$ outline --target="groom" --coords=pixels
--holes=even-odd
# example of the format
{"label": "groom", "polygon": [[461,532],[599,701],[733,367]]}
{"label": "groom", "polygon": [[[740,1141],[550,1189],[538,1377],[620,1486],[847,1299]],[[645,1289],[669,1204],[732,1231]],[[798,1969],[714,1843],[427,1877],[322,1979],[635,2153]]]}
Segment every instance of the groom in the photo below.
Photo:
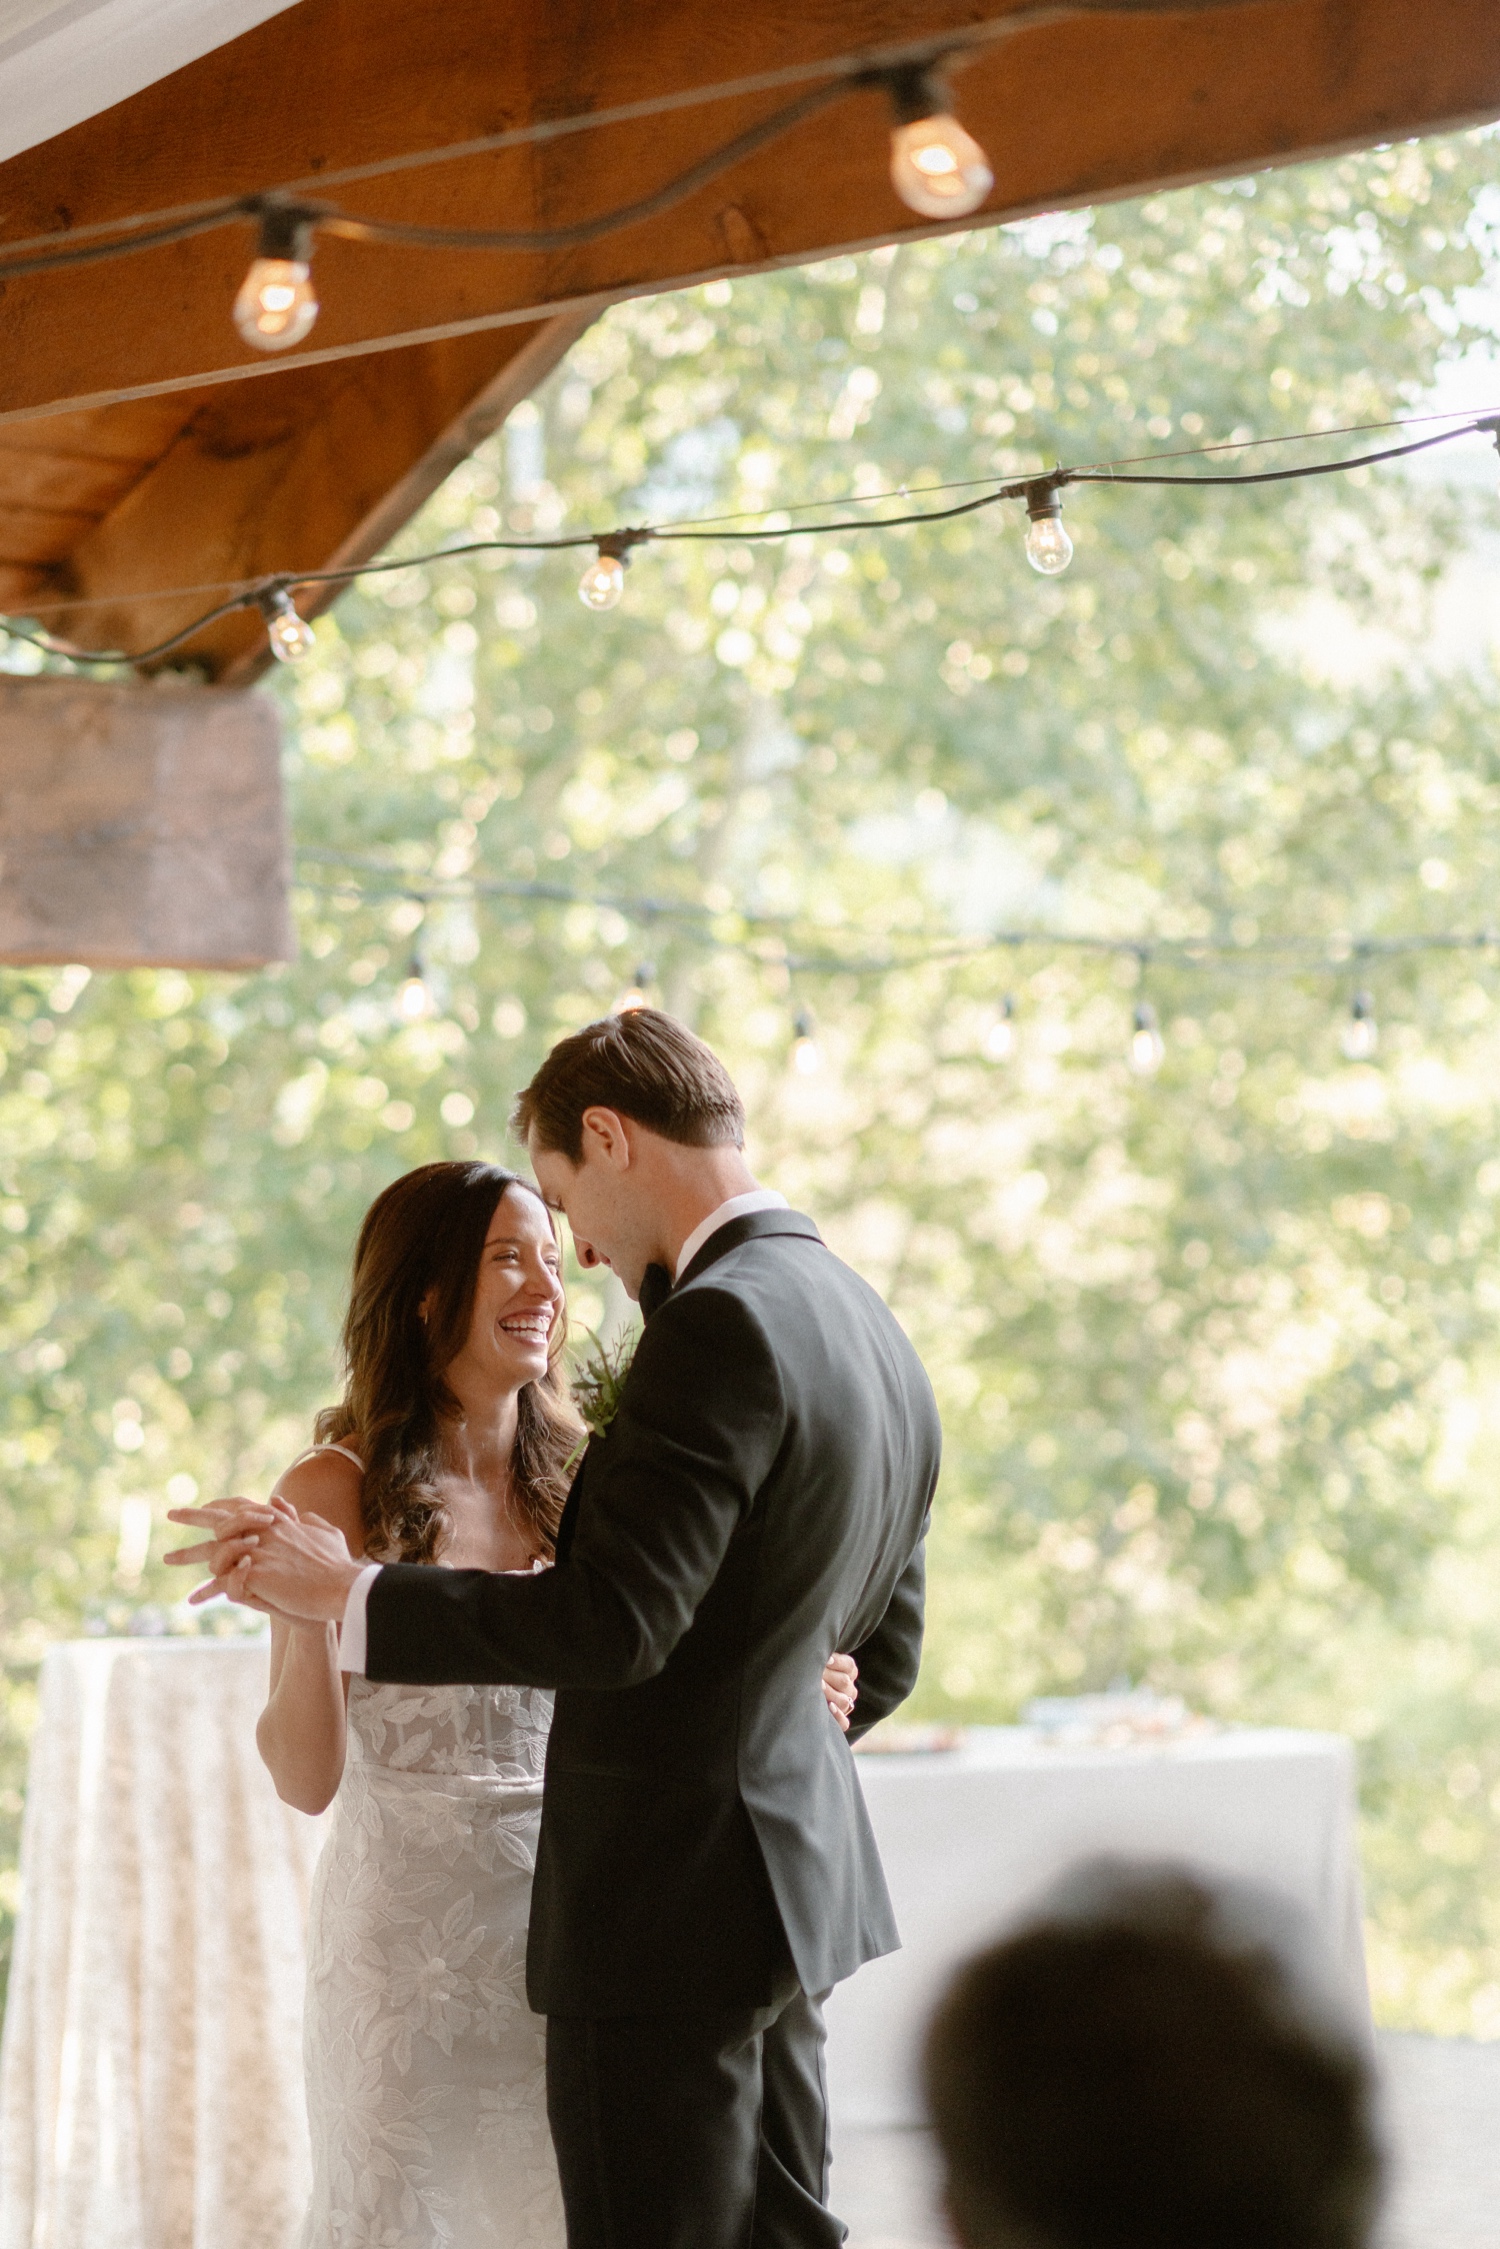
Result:
{"label": "groom", "polygon": [[515,1119],[546,1200],[567,1215],[581,1262],[611,1266],[648,1318],[613,1424],[590,1442],[565,1507],[554,1569],[532,1577],[352,1563],[339,1535],[317,1523],[260,1522],[252,1535],[197,1549],[227,1591],[299,1617],[342,1621],[342,1667],[380,1681],[556,1686],[529,1942],[528,1997],[548,2019],[548,2104],[573,2249],[836,2249],[846,2230],[827,2210],[828,2140],[820,2000],[834,1984],[899,1942],[846,1738],[829,1721],[819,1676],[833,1651],[852,1650],[860,1667],[856,1736],[903,1701],[915,1681],[921,1640],[924,1535],[940,1457],[936,1405],[915,1352],[883,1303],[775,1193],[758,1189],[744,1159],[741,1100],[718,1058],[670,1016],[645,1009],[596,1023],[556,1045],[516,1104]]}

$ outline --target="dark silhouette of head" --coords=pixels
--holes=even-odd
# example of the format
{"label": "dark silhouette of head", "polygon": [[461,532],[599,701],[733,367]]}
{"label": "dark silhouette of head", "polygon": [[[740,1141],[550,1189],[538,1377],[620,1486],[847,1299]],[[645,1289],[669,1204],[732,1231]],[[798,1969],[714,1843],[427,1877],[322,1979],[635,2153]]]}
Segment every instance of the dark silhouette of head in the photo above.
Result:
{"label": "dark silhouette of head", "polygon": [[1288,1908],[1251,1889],[1213,1886],[1183,1870],[1100,1861],[1071,1878],[1032,1922],[964,1967],[933,2021],[925,2054],[928,2097],[946,2167],[948,2207],[965,2249],[1363,2249],[1375,2209],[1381,2164],[1371,2116],[1372,2082],[1358,2029],[1343,2019]]}

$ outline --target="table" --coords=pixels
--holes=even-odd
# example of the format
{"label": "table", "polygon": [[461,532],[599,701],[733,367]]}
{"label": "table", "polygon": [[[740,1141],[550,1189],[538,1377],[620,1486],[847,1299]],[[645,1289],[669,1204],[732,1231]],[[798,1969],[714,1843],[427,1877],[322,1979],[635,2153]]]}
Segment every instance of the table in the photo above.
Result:
{"label": "table", "polygon": [[[23,1839],[23,1900],[0,2065],[0,2249],[292,2249],[308,2187],[300,2037],[307,1898],[324,1826],[280,1804],[254,1749],[254,1726],[267,1686],[265,1642],[127,1639],[55,1646],[45,1659]],[[1366,2010],[1351,1743],[1336,1735],[1244,1729],[1157,1746],[1107,1750],[1049,1746],[1024,1729],[976,1729],[952,1753],[861,1757],[857,1765],[886,1868],[906,1949],[863,1970],[828,2003],[830,2092],[836,2123],[883,2127],[921,2120],[914,2065],[927,2012],[957,1962],[1025,1909],[1066,1866],[1101,1851],[1176,1858],[1279,1888],[1312,1918],[1354,2003]]]}
{"label": "table", "polygon": [[22,1845],[23,1898],[0,2063],[0,2249],[292,2249],[310,2187],[300,2050],[307,1893],[324,1825],[281,1805],[255,1751],[254,1725],[266,1695],[267,1641],[163,1640],[84,1641],[51,1648],[44,1662]]}
{"label": "table", "polygon": [[857,1761],[905,1949],[858,1972],[828,2002],[830,2102],[836,2123],[881,2128],[921,2122],[917,2061],[927,2014],[958,1963],[1020,1916],[1067,1867],[1099,1853],[1186,1861],[1211,1873],[1239,1876],[1286,1894],[1310,1918],[1357,2019],[1368,2026],[1353,1745],[1340,1735],[1277,1729],[1235,1729],[1166,1743],[1115,1749],[1053,1746],[1021,1728],[977,1728],[960,1748],[944,1753],[862,1756]]}

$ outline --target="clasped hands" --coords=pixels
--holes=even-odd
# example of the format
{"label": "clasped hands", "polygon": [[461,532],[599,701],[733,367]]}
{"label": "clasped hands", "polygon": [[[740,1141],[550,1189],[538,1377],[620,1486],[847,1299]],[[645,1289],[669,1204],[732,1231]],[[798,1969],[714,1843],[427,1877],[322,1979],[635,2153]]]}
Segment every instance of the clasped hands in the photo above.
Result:
{"label": "clasped hands", "polygon": [[340,1530],[317,1515],[300,1516],[287,1501],[275,1496],[262,1504],[235,1497],[169,1512],[170,1521],[213,1533],[209,1542],[179,1549],[164,1556],[171,1566],[205,1568],[211,1575],[188,1598],[196,1606],[222,1593],[232,1601],[301,1624],[338,1623],[343,1617],[348,1595],[363,1566],[354,1559]]}
{"label": "clasped hands", "polygon": [[[351,1556],[346,1540],[335,1527],[316,1515],[301,1516],[286,1500],[275,1497],[261,1504],[236,1497],[168,1512],[173,1522],[214,1533],[208,1542],[172,1551],[164,1559],[173,1566],[205,1568],[210,1577],[188,1597],[195,1606],[223,1593],[232,1601],[301,1625],[341,1622],[350,1590],[363,1566]],[[851,1655],[834,1654],[823,1670],[823,1693],[836,1722],[847,1733],[857,1700],[857,1667]]]}

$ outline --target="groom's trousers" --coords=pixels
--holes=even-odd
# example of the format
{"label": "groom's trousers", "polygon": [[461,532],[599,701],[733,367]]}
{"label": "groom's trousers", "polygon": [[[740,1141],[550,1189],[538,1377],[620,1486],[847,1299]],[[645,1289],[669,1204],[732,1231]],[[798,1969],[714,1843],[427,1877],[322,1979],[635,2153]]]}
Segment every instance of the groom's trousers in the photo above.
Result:
{"label": "groom's trousers", "polygon": [[793,1985],[763,2009],[612,2017],[551,2017],[548,2024],[548,2106],[566,2210],[568,2249],[839,2249],[847,2230],[825,2207],[830,2158],[821,2005]]}

